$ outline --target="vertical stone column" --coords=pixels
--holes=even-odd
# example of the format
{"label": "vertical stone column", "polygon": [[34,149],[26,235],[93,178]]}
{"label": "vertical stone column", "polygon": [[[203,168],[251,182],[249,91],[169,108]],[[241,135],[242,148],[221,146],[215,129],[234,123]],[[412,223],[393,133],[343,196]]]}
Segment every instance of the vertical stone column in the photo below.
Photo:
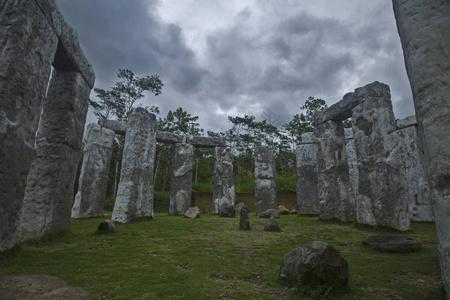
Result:
{"label": "vertical stone column", "polygon": [[401,142],[393,133],[396,127],[390,96],[389,86],[380,83],[367,90],[359,96],[364,100],[352,110],[352,118],[354,139],[358,161],[359,183],[359,193],[357,201],[357,219],[359,223],[370,225],[379,225],[391,227],[400,230],[409,230],[410,222],[404,182],[404,177],[400,149]]}
{"label": "vertical stone column", "polygon": [[302,144],[298,145],[296,149],[297,169],[297,203],[299,211],[299,214],[319,214],[320,210],[319,200],[318,183],[317,154],[317,141],[313,133],[311,132],[302,134]]}
{"label": "vertical stone column", "polygon": [[34,1],[16,0],[1,1],[0,8],[0,138],[1,143],[0,150],[0,252],[12,248],[19,240],[18,232],[20,216],[26,185],[27,176],[33,156],[33,147],[41,109],[42,101],[45,95],[51,70],[51,64],[54,58],[58,42],[58,38],[36,5]]}
{"label": "vertical stone column", "polygon": [[214,161],[213,184],[213,207],[212,214],[220,214],[220,208],[223,203],[228,203],[235,206],[235,190],[233,178],[233,155],[229,147],[214,147]]}
{"label": "vertical stone column", "polygon": [[147,217],[153,217],[153,203],[154,199],[153,190],[153,180],[154,160],[156,149],[156,116],[150,113],[143,108],[138,107],[133,109],[128,118],[127,124],[120,179],[117,195],[112,217],[115,222],[126,223],[138,218]]}
{"label": "vertical stone column", "polygon": [[194,150],[193,145],[182,143],[174,143],[174,148],[172,164],[171,185],[169,209],[169,214],[178,214],[183,215],[191,207],[192,185],[192,174]]}
{"label": "vertical stone column", "polygon": [[350,180],[353,192],[355,198],[356,200],[358,195],[359,177],[356,152],[354,140],[353,135],[353,129],[351,128],[345,128],[344,130],[346,141],[346,147],[347,161],[349,166],[349,170]]}
{"label": "vertical stone column", "polygon": [[270,148],[266,146],[255,147],[255,213],[259,215],[268,209],[276,209],[276,169],[274,156]]}
{"label": "vertical stone column", "polygon": [[450,45],[450,36],[448,32],[450,25],[450,2],[445,0],[432,0],[428,1],[412,0],[393,0],[393,5],[404,54],[406,67],[414,98],[418,126],[419,146],[423,152],[424,162],[430,188],[439,245],[439,255],[442,275],[448,298],[450,297],[450,160],[450,108],[449,102],[450,88],[450,70],[448,61]]}
{"label": "vertical stone column", "polygon": [[86,143],[83,152],[84,152],[82,168],[80,174],[78,190],[72,210],[72,218],[81,218],[98,217],[103,216],[103,210],[107,187],[110,162],[115,135],[114,131],[104,128],[96,124],[92,123],[87,126],[87,132],[85,138]]}
{"label": "vertical stone column", "polygon": [[355,201],[349,173],[349,166],[347,161],[346,146],[343,123],[339,121],[330,121],[317,125],[314,132],[318,142],[318,158],[317,162],[319,175],[318,183],[320,204],[320,218],[325,220],[336,219],[346,222],[355,220]]}
{"label": "vertical stone column", "polygon": [[73,188],[79,161],[86,116],[88,108],[90,89],[80,73],[54,69],[47,97],[44,101],[42,113],[36,138],[35,155],[29,172],[21,219],[21,240],[37,239],[48,233],[56,233],[62,230],[69,229],[72,202],[73,198]]}

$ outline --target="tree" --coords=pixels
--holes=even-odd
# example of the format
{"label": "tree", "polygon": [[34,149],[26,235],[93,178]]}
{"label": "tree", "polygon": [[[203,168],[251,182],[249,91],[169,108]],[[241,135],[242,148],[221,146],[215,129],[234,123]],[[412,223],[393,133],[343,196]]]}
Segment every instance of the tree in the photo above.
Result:
{"label": "tree", "polygon": [[[114,115],[119,119],[127,119],[128,115],[136,102],[138,100],[144,98],[144,92],[151,92],[156,96],[160,94],[163,86],[163,84],[157,75],[138,77],[129,69],[119,69],[118,78],[122,80],[118,82],[109,90],[104,90],[99,88],[95,88],[94,91],[99,99],[98,102],[90,100],[90,105],[94,108],[94,113],[97,117],[109,119]],[[159,113],[158,106],[146,107],[151,112]]]}

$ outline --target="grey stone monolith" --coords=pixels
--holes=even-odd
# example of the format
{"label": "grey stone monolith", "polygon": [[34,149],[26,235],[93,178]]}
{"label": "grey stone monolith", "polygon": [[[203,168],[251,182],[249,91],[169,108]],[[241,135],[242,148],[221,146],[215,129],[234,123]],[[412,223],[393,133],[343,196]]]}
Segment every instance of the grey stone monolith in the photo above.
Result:
{"label": "grey stone monolith", "polygon": [[276,209],[277,205],[276,200],[276,174],[275,161],[274,156],[270,148],[266,146],[255,147],[255,214],[259,215],[268,209]]}
{"label": "grey stone monolith", "polygon": [[351,184],[348,161],[347,162],[346,143],[343,123],[340,121],[334,121],[330,120],[317,126],[314,132],[318,142],[318,158],[317,163],[319,176],[318,183],[319,190],[320,210],[319,217],[325,220],[336,219],[347,222],[356,220],[355,209],[355,200]]}
{"label": "grey stone monolith", "polygon": [[173,214],[184,215],[187,210],[191,207],[192,185],[192,173],[194,152],[194,148],[192,145],[184,143],[174,144],[172,167],[171,186],[169,208],[169,214]]}
{"label": "grey stone monolith", "polygon": [[346,141],[346,148],[347,160],[349,168],[350,181],[355,198],[356,200],[358,195],[359,177],[356,152],[354,140],[353,135],[353,129],[351,128],[345,128],[344,130]]}
{"label": "grey stone monolith", "polygon": [[234,206],[235,204],[235,190],[233,178],[233,153],[229,147],[214,147],[214,162],[213,185],[213,214],[220,214],[220,208],[223,203],[228,203]]}
{"label": "grey stone monolith", "polygon": [[358,162],[358,168],[359,180],[357,204],[357,219],[359,223],[373,226],[380,225],[394,228],[400,230],[408,230],[410,226],[410,221],[404,181],[404,174],[401,155],[401,141],[394,133],[396,126],[390,96],[389,86],[379,82],[375,82],[357,90],[361,103],[352,110],[352,119],[354,140]]}
{"label": "grey stone monolith", "polygon": [[250,219],[249,215],[250,211],[248,207],[249,206],[243,205],[242,206],[239,212],[240,218],[239,225],[240,229],[245,230],[250,230]]}
{"label": "grey stone monolith", "polygon": [[86,131],[83,161],[79,180],[78,189],[72,209],[72,218],[86,218],[103,216],[103,211],[107,187],[110,162],[115,135],[114,131],[104,128],[94,123],[90,123],[87,127]]}
{"label": "grey stone monolith", "polygon": [[37,239],[48,233],[56,233],[60,231],[69,229],[71,210],[74,192],[73,188],[81,152],[82,141],[89,102],[90,88],[79,72],[65,71],[54,69],[48,93],[43,105],[43,110],[36,136],[35,155],[29,172],[20,223],[21,235],[21,240]]}
{"label": "grey stone monolith", "polygon": [[56,35],[39,10],[34,1],[27,1],[5,0],[0,5],[0,113],[0,139],[1,143],[0,152],[0,252],[12,248],[18,241],[19,237],[18,232],[20,216],[26,186],[27,176],[33,156],[33,147],[41,110],[42,101],[45,95],[51,70],[51,64],[55,55],[58,42]]}
{"label": "grey stone monolith", "polygon": [[450,23],[450,2],[446,0],[432,0],[428,1],[412,0],[393,0],[393,5],[403,49],[407,72],[413,93],[418,127],[419,147],[423,154],[425,170],[428,178],[439,244],[438,249],[443,281],[447,294],[447,299],[450,298],[450,168],[450,108],[449,102],[450,88],[450,72],[449,61],[450,37],[449,33]]}
{"label": "grey stone monolith", "polygon": [[112,219],[120,223],[126,223],[138,218],[147,217],[153,217],[153,203],[154,199],[153,190],[153,180],[154,160],[156,149],[156,117],[143,108],[138,107],[133,109],[128,118],[127,124],[120,179],[116,200],[112,216]]}
{"label": "grey stone monolith", "polygon": [[319,200],[318,183],[317,154],[317,141],[313,132],[302,134],[302,144],[297,145],[296,152],[297,176],[297,203],[299,211],[299,214],[309,214],[318,215],[320,210]]}

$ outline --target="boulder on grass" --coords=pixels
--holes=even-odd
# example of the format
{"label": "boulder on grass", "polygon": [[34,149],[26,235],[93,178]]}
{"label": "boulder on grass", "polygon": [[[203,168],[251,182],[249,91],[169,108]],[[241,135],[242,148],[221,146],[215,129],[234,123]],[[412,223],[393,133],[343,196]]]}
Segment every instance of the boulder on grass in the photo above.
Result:
{"label": "boulder on grass", "polygon": [[290,212],[290,214],[298,214],[298,211],[296,209],[292,209]]}
{"label": "boulder on grass", "polygon": [[286,207],[279,205],[281,206],[278,206],[277,210],[279,215],[289,215],[290,213],[290,212]]}
{"label": "boulder on grass", "polygon": [[115,221],[111,219],[106,219],[99,224],[97,228],[97,233],[115,233],[116,231],[115,225]]}
{"label": "boulder on grass", "polygon": [[325,288],[337,289],[346,285],[349,274],[349,269],[347,261],[341,255],[338,250],[328,243],[317,241],[313,241],[312,243],[304,245],[293,250],[285,255],[282,260],[279,273],[279,280],[290,287],[298,286],[303,293],[312,295],[319,290]]}
{"label": "boulder on grass", "polygon": [[279,216],[278,211],[275,209],[269,209],[260,214],[260,218],[270,218],[271,216],[275,216],[273,217],[278,218]]}
{"label": "boulder on grass", "polygon": [[271,216],[267,222],[266,223],[264,229],[264,231],[272,231],[277,232],[281,231],[281,229],[278,224],[274,216]]}
{"label": "boulder on grass", "polygon": [[412,238],[404,236],[394,235],[374,235],[363,240],[362,243],[372,248],[380,251],[389,252],[411,252],[420,250],[421,246],[419,242]]}
{"label": "boulder on grass", "polygon": [[250,230],[250,221],[249,212],[250,212],[249,208],[245,205],[243,205],[240,210],[240,220],[239,225],[240,229],[245,230]]}
{"label": "boulder on grass", "polygon": [[194,206],[196,207],[191,207],[185,212],[184,216],[187,218],[194,219],[199,217],[200,216],[200,212],[198,206]]}
{"label": "boulder on grass", "polygon": [[235,209],[233,205],[229,203],[225,202],[227,203],[223,203],[220,208],[220,213],[222,217],[230,218],[234,218],[235,216]]}

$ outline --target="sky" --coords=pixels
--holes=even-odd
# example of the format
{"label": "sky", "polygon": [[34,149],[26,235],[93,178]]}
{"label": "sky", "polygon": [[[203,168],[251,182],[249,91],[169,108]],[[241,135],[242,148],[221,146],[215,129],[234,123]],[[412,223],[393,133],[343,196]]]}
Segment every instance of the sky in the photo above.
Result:
{"label": "sky", "polygon": [[[158,106],[161,112],[158,117],[165,117],[168,111],[180,107],[194,116],[199,116],[200,128],[212,131],[225,131],[232,128],[227,116],[254,115],[258,121],[271,115],[271,122],[280,127],[291,120],[310,96],[323,99],[330,105],[340,101],[345,94],[374,81],[379,81],[390,85],[395,118],[400,119],[414,114],[412,95],[405,69],[403,55],[390,0],[128,0],[56,0],[66,22],[76,30],[83,50],[93,66],[96,76],[95,88],[109,89],[117,80],[118,69],[131,69],[137,76],[158,75],[164,84],[161,95],[155,96],[149,92],[142,101],[143,106]],[[91,110],[86,123],[97,122]],[[90,99],[97,99],[92,91]]]}

